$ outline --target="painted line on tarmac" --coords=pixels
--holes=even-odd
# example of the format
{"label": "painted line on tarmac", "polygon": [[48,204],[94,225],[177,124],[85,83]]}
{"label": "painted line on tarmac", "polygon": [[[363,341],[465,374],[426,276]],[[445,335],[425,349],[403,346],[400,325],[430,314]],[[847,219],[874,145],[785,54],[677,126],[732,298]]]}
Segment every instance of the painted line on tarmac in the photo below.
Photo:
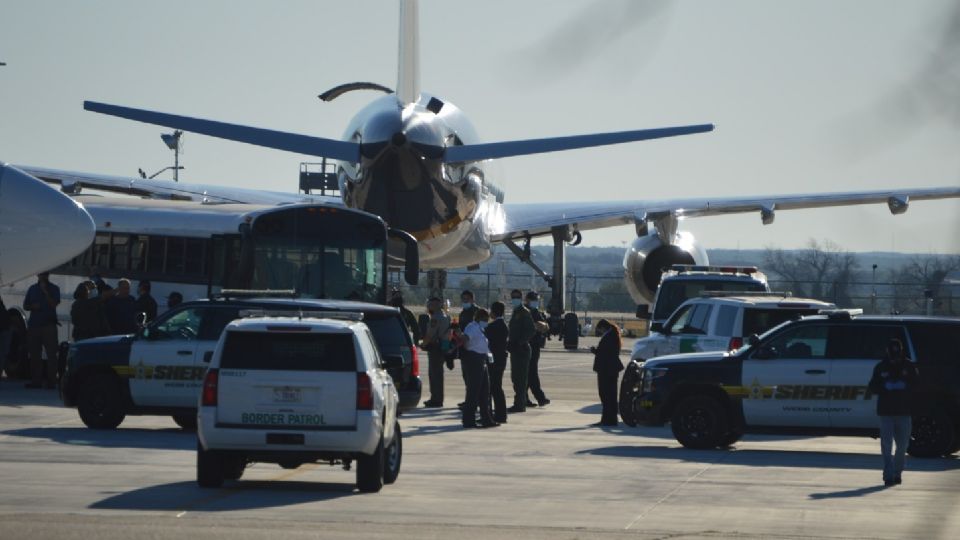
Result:
{"label": "painted line on tarmac", "polygon": [[[226,488],[226,491],[196,500],[188,505],[182,510],[176,514],[175,518],[180,518],[187,514],[189,511],[193,511],[200,506],[210,503],[219,501],[233,496],[245,491],[241,486]],[[316,470],[316,464],[306,464],[296,469],[282,473],[274,477],[268,479],[265,481],[281,481],[286,480],[301,473],[308,471]]]}
{"label": "painted line on tarmac", "polygon": [[628,530],[645,517],[656,508],[669,499],[691,482],[698,478],[715,465],[723,461],[725,459],[721,459],[709,463],[695,474],[689,477],[676,487],[658,500],[652,505],[642,512],[625,527],[624,530]]}

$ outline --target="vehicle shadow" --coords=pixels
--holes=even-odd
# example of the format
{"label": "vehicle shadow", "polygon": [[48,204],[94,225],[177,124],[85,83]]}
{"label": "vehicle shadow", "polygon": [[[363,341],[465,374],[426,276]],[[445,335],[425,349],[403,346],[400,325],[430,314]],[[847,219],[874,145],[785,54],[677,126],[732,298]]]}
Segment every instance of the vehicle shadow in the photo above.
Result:
{"label": "vehicle shadow", "polygon": [[176,428],[160,429],[145,429],[139,428],[108,430],[97,430],[75,427],[36,427],[2,431],[1,434],[13,437],[44,439],[66,445],[91,446],[111,448],[159,449],[196,451],[196,434]]}
{"label": "vehicle shadow", "polygon": [[62,402],[60,398],[59,393],[56,389],[26,389],[23,385],[30,381],[4,379],[0,384],[0,405],[12,407],[37,406],[63,407]]}
{"label": "vehicle shadow", "polygon": [[226,482],[224,487],[217,489],[202,489],[194,482],[177,482],[146,487],[112,495],[90,505],[91,509],[146,511],[169,511],[174,512],[191,511],[215,512],[271,508],[331,500],[342,497],[361,494],[354,491],[354,484],[292,481],[247,481]]}
{"label": "vehicle shadow", "polygon": [[[590,455],[612,457],[668,459],[680,461],[701,463],[722,461],[727,465],[737,465],[757,467],[787,467],[872,470],[878,469],[879,453],[856,453],[788,450],[738,449],[734,447],[728,449],[696,450],[681,447],[653,446],[611,446],[578,451],[577,455]],[[908,468],[913,471],[940,472],[960,469],[960,458],[936,458],[934,459],[910,459]]]}

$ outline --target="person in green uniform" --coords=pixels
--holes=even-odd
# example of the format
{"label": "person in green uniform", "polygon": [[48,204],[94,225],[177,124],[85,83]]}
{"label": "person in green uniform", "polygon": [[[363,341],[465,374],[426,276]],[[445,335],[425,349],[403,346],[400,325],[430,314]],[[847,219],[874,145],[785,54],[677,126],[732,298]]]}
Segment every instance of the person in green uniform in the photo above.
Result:
{"label": "person in green uniform", "polygon": [[536,332],[534,321],[530,312],[522,303],[523,293],[515,288],[511,293],[511,302],[513,310],[509,325],[509,332],[508,349],[510,353],[511,379],[515,391],[514,405],[507,410],[512,413],[517,413],[526,411],[529,364],[531,356],[530,341]]}

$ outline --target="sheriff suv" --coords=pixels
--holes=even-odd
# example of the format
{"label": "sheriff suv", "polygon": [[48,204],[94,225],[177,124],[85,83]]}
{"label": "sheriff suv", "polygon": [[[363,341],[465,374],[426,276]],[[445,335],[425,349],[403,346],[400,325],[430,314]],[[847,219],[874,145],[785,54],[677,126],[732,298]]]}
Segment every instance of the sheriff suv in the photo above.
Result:
{"label": "sheriff suv", "polygon": [[876,400],[867,387],[874,367],[883,358],[886,345],[891,338],[901,339],[917,366],[922,386],[916,397],[910,454],[922,457],[948,455],[960,451],[960,319],[904,316],[863,316],[847,310],[807,317],[780,325],[733,352],[694,353],[665,356],[644,362],[636,385],[638,421],[649,426],[670,423],[675,438],[686,448],[709,448],[730,446],[745,433],[756,432],[822,435],[826,434],[877,436]]}
{"label": "sheriff suv", "polygon": [[184,429],[194,429],[196,425],[196,405],[207,364],[225,326],[239,317],[240,311],[255,309],[296,312],[302,310],[333,312],[342,311],[363,313],[365,324],[370,328],[382,356],[401,358],[390,366],[389,372],[400,395],[400,411],[416,408],[422,395],[417,352],[397,308],[373,304],[347,301],[308,299],[226,298],[187,302],[165,313],[135,334],[82,340],[71,345],[61,383],[61,397],[66,406],[77,408],[82,421],[90,428],[113,429],[120,425],[127,415],[169,415]]}
{"label": "sheriff suv", "polygon": [[[230,323],[223,332],[203,381],[198,410],[197,483],[202,487],[218,487],[227,479],[239,479],[249,462],[275,463],[287,469],[318,461],[342,464],[347,470],[356,461],[356,481],[359,491],[378,492],[384,483],[394,483],[399,473],[402,454],[401,432],[397,419],[398,395],[370,330],[362,321],[362,314],[305,313],[297,317],[256,316]],[[347,318],[352,320],[333,320],[330,316]]]}

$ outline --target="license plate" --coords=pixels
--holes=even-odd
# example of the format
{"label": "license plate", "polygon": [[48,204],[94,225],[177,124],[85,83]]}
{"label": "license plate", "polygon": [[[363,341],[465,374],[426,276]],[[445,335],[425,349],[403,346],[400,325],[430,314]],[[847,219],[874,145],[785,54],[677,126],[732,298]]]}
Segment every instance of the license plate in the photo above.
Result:
{"label": "license plate", "polygon": [[302,400],[302,396],[301,389],[296,387],[274,387],[274,402],[279,403],[300,403]]}

